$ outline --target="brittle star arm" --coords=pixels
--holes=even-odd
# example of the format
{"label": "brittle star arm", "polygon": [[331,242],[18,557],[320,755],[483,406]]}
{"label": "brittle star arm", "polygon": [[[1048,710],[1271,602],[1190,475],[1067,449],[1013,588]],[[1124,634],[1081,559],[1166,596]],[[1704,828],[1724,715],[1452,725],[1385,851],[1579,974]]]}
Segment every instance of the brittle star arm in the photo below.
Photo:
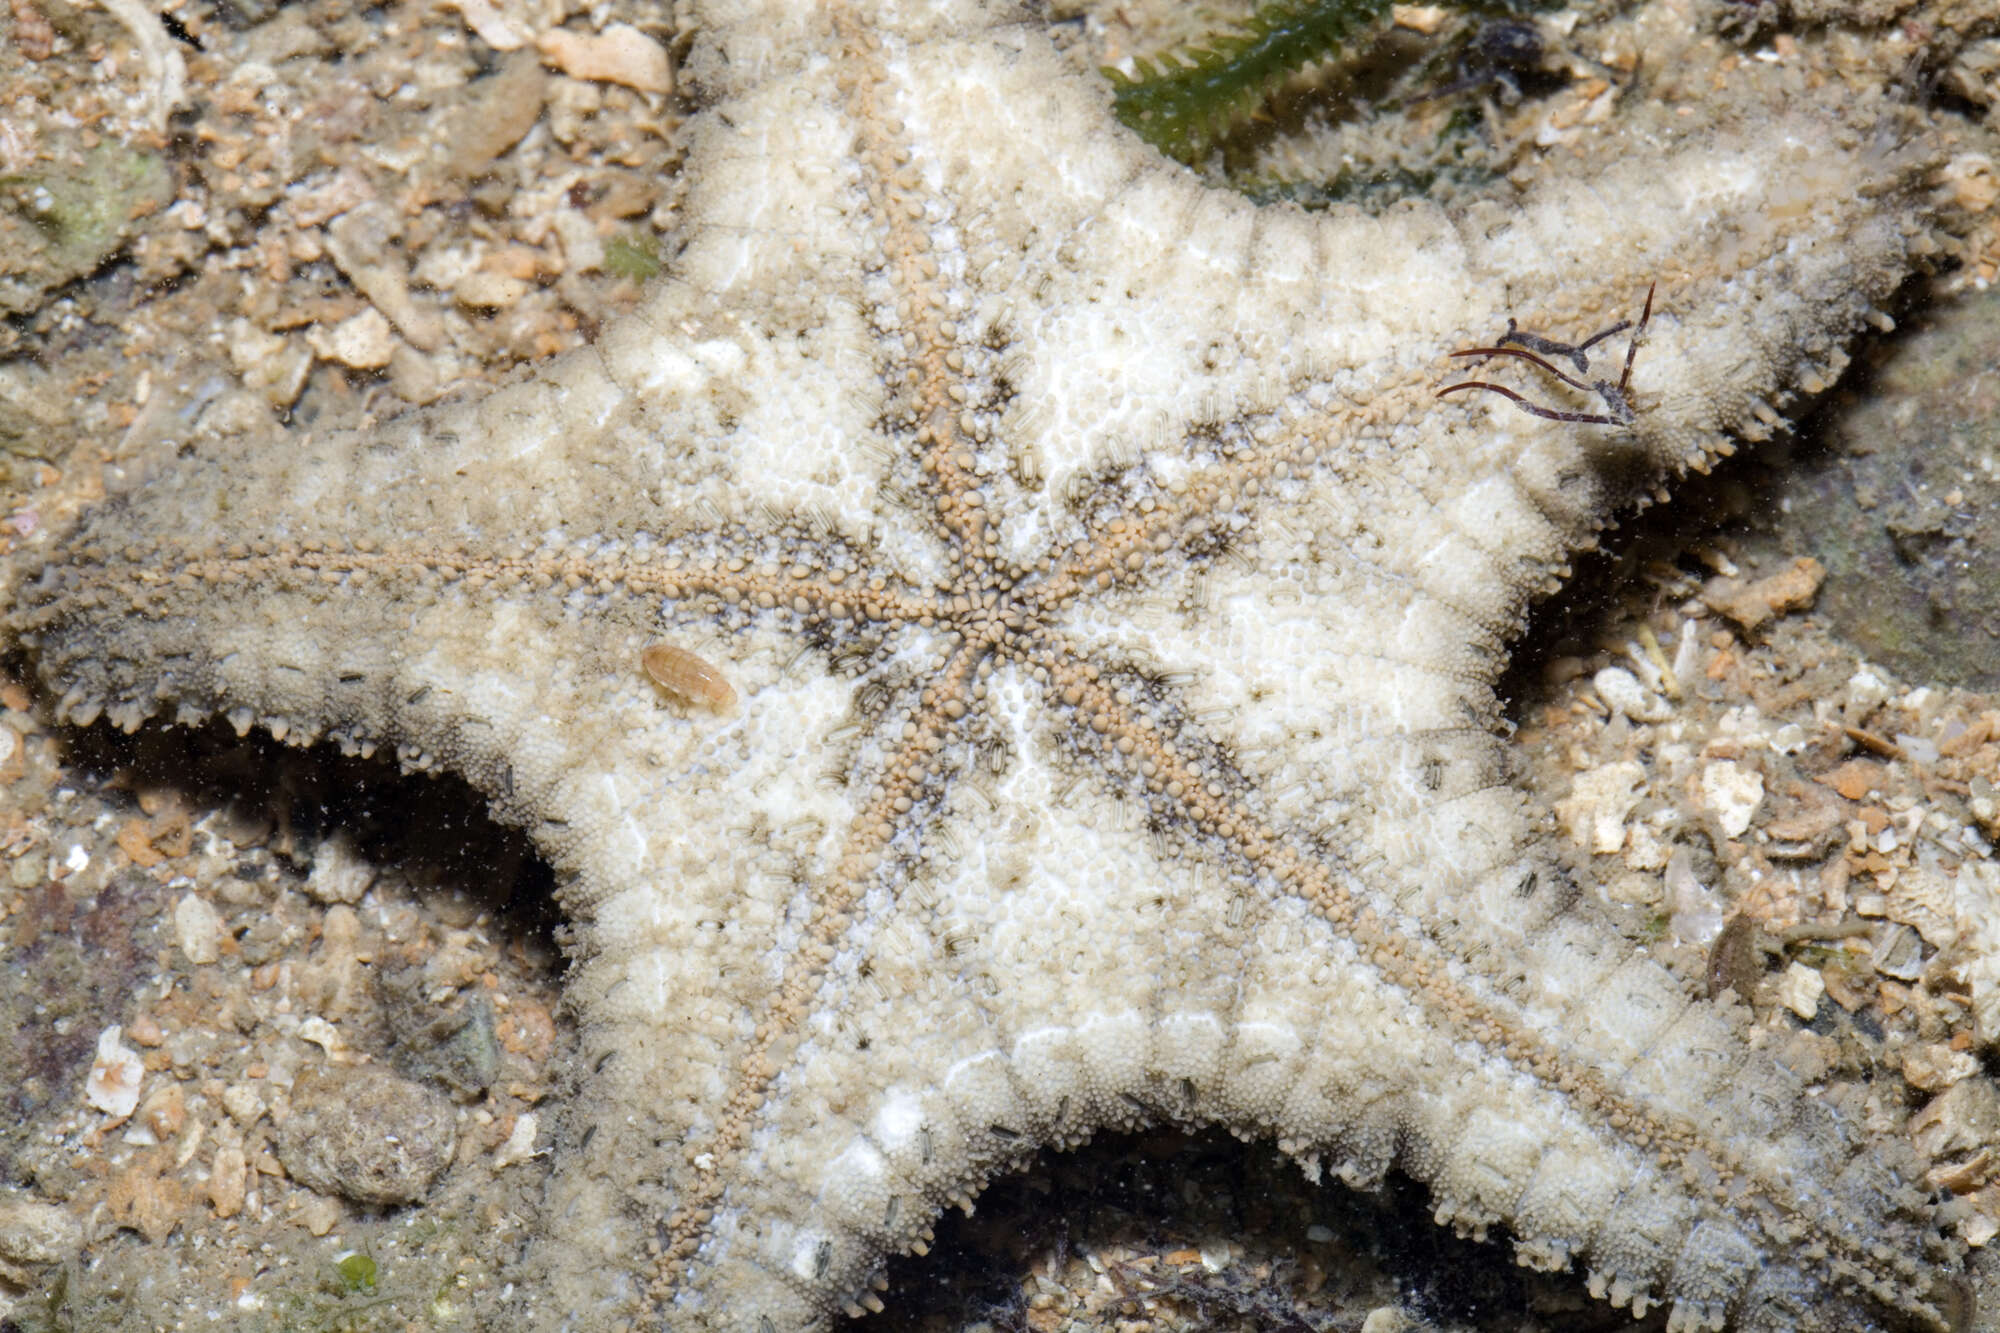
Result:
{"label": "brittle star arm", "polygon": [[[1523,410],[1545,419],[1569,423],[1611,425],[1620,424],[1619,418],[1608,414],[1569,412],[1541,407],[1529,401],[1521,395],[1500,385],[1485,381],[1466,381],[1440,388],[1435,396],[1442,397],[1462,389],[1483,389],[1497,393],[1513,402]],[[1526,360],[1546,370],[1568,385],[1586,393],[1598,392],[1596,386],[1582,382],[1566,374],[1543,358],[1531,352],[1516,348],[1494,346],[1459,350],[1448,353],[1452,357],[1466,357],[1502,355]]]}
{"label": "brittle star arm", "polygon": [[1628,343],[1627,355],[1618,388],[1621,397],[1628,388],[1638,345],[1643,339],[1645,330],[1649,323],[1654,298],[1657,288],[1657,280],[1650,285],[1639,323],[1633,337]]}
{"label": "brittle star arm", "polygon": [[1518,329],[1515,321],[1510,317],[1507,332],[1496,340],[1496,347],[1514,344],[1545,356],[1558,356],[1570,358],[1581,373],[1588,373],[1589,367],[1587,352],[1592,346],[1633,326],[1630,320],[1621,321],[1602,330],[1578,344],[1570,344]]}
{"label": "brittle star arm", "polygon": [[1481,381],[1467,381],[1440,388],[1436,396],[1441,397],[1460,389],[1483,389],[1497,393],[1513,402],[1523,410],[1535,416],[1554,421],[1585,424],[1615,425],[1621,423],[1615,418],[1607,414],[1568,412],[1545,408],[1531,402],[1518,393],[1498,384]]}
{"label": "brittle star arm", "polygon": [[[1483,357],[1497,355],[1514,357],[1528,361],[1546,370],[1570,386],[1584,392],[1594,392],[1593,386],[1568,375],[1544,358],[1530,351],[1511,347],[1494,346],[1455,350],[1447,354],[1454,358]],[[1441,395],[1465,385],[1455,385],[1439,391]]]}

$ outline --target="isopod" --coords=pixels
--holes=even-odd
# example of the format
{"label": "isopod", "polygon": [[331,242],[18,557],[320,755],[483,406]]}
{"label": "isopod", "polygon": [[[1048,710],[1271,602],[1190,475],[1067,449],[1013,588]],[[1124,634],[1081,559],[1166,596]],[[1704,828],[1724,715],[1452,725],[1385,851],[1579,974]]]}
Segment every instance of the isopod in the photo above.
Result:
{"label": "isopod", "polygon": [[735,691],[721,671],[702,657],[672,644],[656,643],[644,648],[641,659],[645,672],[657,685],[691,704],[703,705],[716,711],[726,710],[735,700]]}

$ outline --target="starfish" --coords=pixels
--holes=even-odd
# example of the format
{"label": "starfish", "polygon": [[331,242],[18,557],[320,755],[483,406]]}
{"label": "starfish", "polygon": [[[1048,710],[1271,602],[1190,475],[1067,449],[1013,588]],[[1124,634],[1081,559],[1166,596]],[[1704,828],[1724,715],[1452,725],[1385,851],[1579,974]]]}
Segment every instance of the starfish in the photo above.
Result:
{"label": "starfish", "polygon": [[[1493,685],[1525,607],[1624,504],[1768,429],[1794,387],[1818,384],[1904,272],[1922,229],[1924,147],[1843,147],[1882,107],[1819,105],[1776,84],[1753,129],[1599,147],[1506,208],[1410,203],[1387,216],[1258,206],[1202,183],[1116,126],[1106,92],[1063,62],[1034,22],[999,6],[712,4],[684,69],[700,99],[680,249],[643,306],[588,347],[489,397],[264,454],[223,445],[174,460],[54,543],[12,617],[69,720],[231,722],[461,773],[550,858],[576,935],[570,988],[584,1047],[519,1325],[802,1330],[876,1307],[885,1255],[926,1249],[935,1215],[1044,1147],[1154,1123],[1222,1124],[1362,1187],[1397,1166],[1429,1185],[1439,1221],[1476,1235],[1504,1226],[1523,1264],[1581,1269],[1593,1294],[1691,1329],[1944,1327],[1932,1282],[1952,1262],[1900,1149],[1724,1003],[1698,1000],[1580,901],[1508,773]],[[1549,421],[1435,394],[1443,356],[1531,309],[1595,327],[1659,283],[1629,379],[1631,422]],[[1774,207],[1801,190],[1844,208]]]}

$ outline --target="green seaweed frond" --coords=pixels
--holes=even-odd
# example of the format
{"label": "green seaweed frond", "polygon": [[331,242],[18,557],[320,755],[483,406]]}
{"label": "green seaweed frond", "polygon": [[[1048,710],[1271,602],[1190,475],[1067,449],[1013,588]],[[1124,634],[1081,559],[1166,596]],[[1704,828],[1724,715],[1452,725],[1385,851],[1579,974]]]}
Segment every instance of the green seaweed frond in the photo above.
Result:
{"label": "green seaweed frond", "polygon": [[1204,47],[1155,61],[1140,60],[1136,79],[1110,68],[1105,71],[1115,86],[1114,107],[1122,122],[1160,149],[1188,163],[1200,158],[1237,124],[1256,110],[1284,81],[1302,68],[1337,54],[1357,34],[1377,27],[1389,14],[1391,0],[1276,0],[1257,11],[1238,31],[1211,35]]}
{"label": "green seaweed frond", "polygon": [[346,1294],[374,1291],[380,1269],[373,1257],[362,1251],[348,1251],[336,1258],[334,1266]]}

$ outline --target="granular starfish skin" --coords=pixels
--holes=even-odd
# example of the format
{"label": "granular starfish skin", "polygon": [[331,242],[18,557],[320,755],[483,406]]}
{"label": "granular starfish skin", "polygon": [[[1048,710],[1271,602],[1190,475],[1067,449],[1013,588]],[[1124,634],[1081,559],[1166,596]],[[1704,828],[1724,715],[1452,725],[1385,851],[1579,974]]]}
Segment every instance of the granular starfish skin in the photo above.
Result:
{"label": "granular starfish skin", "polygon": [[[1816,1087],[1736,1008],[1701,1001],[1598,917],[1564,877],[1507,769],[1493,684],[1525,606],[1623,506],[1771,424],[1795,385],[1819,382],[1912,264],[1931,149],[1878,99],[1846,88],[1819,96],[1749,68],[1740,120],[1586,146],[1513,205],[1307,214],[1214,191],[1115,125],[1106,97],[1019,14],[972,4],[733,3],[703,11],[684,73],[700,98],[680,246],[641,310],[529,380],[479,400],[264,454],[224,444],[175,459],[53,543],[12,617],[67,718],[125,726],[211,717],[462,773],[550,858],[578,941],[570,991],[585,1045],[518,1327],[804,1330],[874,1305],[886,1254],[924,1250],[935,1215],[1034,1153],[1115,1126],[1220,1123],[1359,1186],[1398,1166],[1429,1185],[1439,1221],[1477,1235],[1504,1225],[1523,1264],[1580,1271],[1593,1294],[1693,1329],[1944,1328],[1932,1287],[1953,1265],[1899,1138],[1870,1136],[1854,1099]],[[1488,395],[1437,402],[1446,350],[1492,340],[1507,317],[1570,340],[1627,316],[1655,279],[1660,295],[1634,374],[1630,430],[1541,422]]]}

